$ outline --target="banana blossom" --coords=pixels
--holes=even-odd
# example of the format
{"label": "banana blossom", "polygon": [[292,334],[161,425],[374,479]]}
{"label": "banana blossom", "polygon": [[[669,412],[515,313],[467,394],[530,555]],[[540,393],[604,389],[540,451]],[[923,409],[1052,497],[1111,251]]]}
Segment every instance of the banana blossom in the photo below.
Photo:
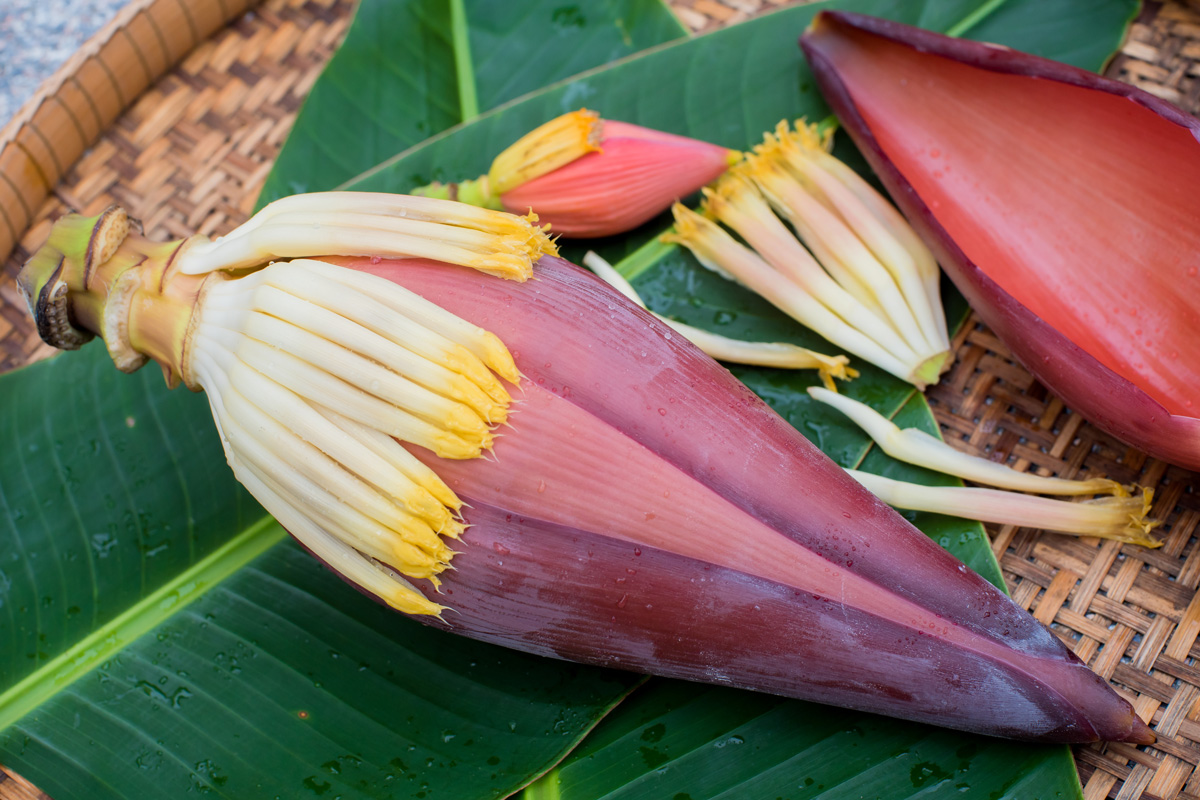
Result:
{"label": "banana blossom", "polygon": [[[1154,740],[1126,701],[1080,662],[1051,632],[863,488],[708,356],[600,279],[554,256],[551,244],[527,220],[445,201],[368,195],[312,195],[284,201],[224,239],[147,243],[117,208],[91,219],[65,217],[22,273],[20,281],[49,342],[72,348],[99,332],[120,367],[132,371],[148,356],[161,363],[168,378],[207,392],[232,467],[251,492],[311,551],[363,590],[442,629],[548,656],[749,688],[991,734],[1049,741]],[[300,258],[290,251],[305,217],[331,239]],[[373,257],[351,254],[374,226],[402,231],[372,239]],[[341,208],[339,221],[321,224],[323,208]],[[428,225],[419,238],[399,223]]]}

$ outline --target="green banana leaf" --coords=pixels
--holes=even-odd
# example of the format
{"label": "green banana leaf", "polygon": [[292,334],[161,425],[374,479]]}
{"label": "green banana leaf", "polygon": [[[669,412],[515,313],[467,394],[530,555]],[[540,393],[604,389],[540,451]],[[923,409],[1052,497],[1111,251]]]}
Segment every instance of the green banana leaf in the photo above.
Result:
{"label": "green banana leaf", "polygon": [[[228,797],[499,797],[517,790],[559,760],[602,715],[642,680],[639,676],[567,665],[444,636],[361,597],[301,551],[230,476],[204,397],[166,389],[155,369],[128,378],[115,371],[101,343],[0,377],[0,684],[0,760],[57,798],[175,798],[189,792]],[[449,75],[454,89],[474,85],[475,104],[483,108],[541,85],[537,62],[567,74],[682,35],[682,29],[659,0],[614,0],[577,9],[557,2],[524,5],[518,14],[491,2],[454,3],[454,21],[446,22],[442,0],[366,1],[349,32],[340,64],[363,64],[352,51],[364,50],[373,79],[411,86],[401,115],[448,101],[431,75]],[[333,153],[367,154],[366,166],[395,151],[391,133],[403,147],[424,136],[420,127],[398,132],[353,122],[331,146]],[[455,76],[471,57],[491,78],[459,81]],[[442,49],[405,61],[413,43],[427,47],[441,35],[449,38]],[[455,110],[423,123],[430,132],[463,119]],[[513,53],[537,59],[518,70],[499,69]],[[334,169],[340,160],[305,156],[307,166]],[[305,109],[302,119],[317,121],[329,105]],[[381,148],[377,155],[353,137],[369,137]],[[377,70],[382,53],[395,59]],[[356,116],[340,108],[338,121]]]}
{"label": "green banana leaf", "polygon": [[[931,796],[1060,797],[1082,795],[1069,750],[1010,743],[828,709],[804,703],[756,698],[769,719],[755,719],[755,747],[724,746],[748,741],[744,726],[748,701],[745,693],[711,690],[685,704],[714,723],[702,736],[689,724],[673,727],[681,741],[673,754],[669,739],[653,749],[642,738],[676,711],[675,699],[688,688],[660,691],[655,680],[596,731],[566,763],[526,790],[525,798],[625,798],[792,797]],[[672,47],[537,93],[422,144],[356,179],[347,188],[403,192],[432,179],[457,180],[485,172],[492,155],[530,128],[570,108],[582,82],[603,115],[741,148],[751,146],[781,117],[821,119],[828,113],[795,49],[795,38],[817,9],[807,6],[756,20],[687,45]],[[686,251],[653,243],[668,222],[662,218],[625,237],[564,248],[576,261],[589,246],[616,262],[653,310],[674,319],[746,340],[791,342],[825,352],[830,346],[748,292],[701,268]],[[1091,69],[1099,69],[1119,43],[1137,4],[1109,3],[1106,36],[1077,25],[1083,4],[1031,2],[973,4],[844,2],[830,4],[1017,47]],[[839,463],[917,482],[955,483],[944,476],[896,462],[871,447],[865,435],[836,412],[811,401],[804,389],[818,380],[811,375],[737,367],[734,374]],[[863,375],[841,390],[907,425],[938,432],[926,402],[904,383],[867,364],[854,363]],[[937,515],[908,514],[920,528],[998,586],[1004,583],[981,526]],[[966,311],[961,296],[947,283],[944,294],[951,320]],[[829,761],[841,761],[824,780],[816,777]],[[843,753],[852,740],[855,758],[848,765]],[[663,75],[682,75],[677,84],[653,79]],[[838,155],[858,161],[844,144]]]}
{"label": "green banana leaf", "polygon": [[[0,758],[57,797],[174,797],[189,791],[220,796],[501,797],[555,765],[639,679],[527,657],[427,630],[360,597],[297,549],[229,477],[202,398],[162,389],[156,375],[119,376],[98,344],[81,354],[33,366],[0,380],[5,420],[0,479]],[[925,727],[888,756],[881,741],[906,737],[914,726],[745,694],[657,681],[627,701],[555,774],[529,790],[565,797],[597,797],[596,758],[621,759],[620,743],[644,719],[659,720],[635,731],[657,739],[641,773],[610,778],[607,792],[647,786],[683,752],[666,717],[684,705],[711,719],[712,750],[730,754],[733,786],[769,786],[773,776],[783,781],[780,796],[812,796],[836,785],[890,795],[907,780],[926,797],[954,792],[1019,797],[1080,794],[1066,749],[1000,744],[980,757],[960,734],[955,760],[926,742],[943,735]],[[616,117],[743,147],[781,117],[821,109],[793,41],[813,10],[794,9],[774,18],[661,50],[501,108],[375,172],[363,184],[394,179],[396,186],[479,174],[492,154],[547,116],[586,103]],[[537,71],[523,73],[530,84],[504,90],[503,53],[530,54],[548,42],[537,26],[476,25],[476,13],[493,4],[452,5],[448,24],[437,2],[387,3],[366,1],[350,35],[383,42],[364,60],[335,62],[314,89],[340,84],[351,98],[373,97],[382,79],[417,87],[388,107],[343,108],[327,139],[325,115],[307,106],[271,180],[282,192],[344,180],[356,166],[328,156],[359,146],[377,158],[471,115],[470,88],[484,109],[537,86]],[[1134,11],[1134,2],[895,2],[836,4],[1002,42],[1098,69]],[[669,250],[638,262],[638,285],[656,309],[728,333],[774,328],[796,342],[811,336]],[[915,476],[878,455],[852,427],[808,402],[804,380],[766,370],[744,370],[739,376],[840,462]],[[769,726],[766,738],[783,737],[765,761],[731,757],[754,740],[736,732],[736,711],[758,702],[780,705],[778,715],[807,730],[815,751]],[[919,518],[918,525],[994,581],[1000,579],[979,526],[945,518]],[[678,35],[648,3],[628,3],[607,19],[631,50]],[[853,384],[854,395],[891,414],[915,414],[928,426],[928,408],[904,387],[874,371]],[[551,6],[551,20],[567,33],[617,5]],[[558,40],[561,72],[541,71],[543,84],[581,66],[562,53],[583,51],[568,37]],[[408,53],[435,28],[452,44],[413,61]],[[804,772],[802,752],[810,754],[809,773],[835,755],[851,769],[823,779]],[[716,785],[683,787],[692,772],[679,764],[677,798],[715,796]],[[631,252],[657,229],[605,244],[610,257]],[[465,82],[464,41],[477,67],[492,53],[485,78]],[[403,131],[386,118],[403,103],[417,121]],[[803,721],[836,720],[825,738]],[[668,75],[678,75],[686,90],[671,92]],[[609,93],[632,82],[640,95]]]}
{"label": "green banana leaf", "polygon": [[285,195],[330,189],[428,137],[546,85],[665,42],[686,37],[686,31],[662,2],[642,0],[603,0],[574,4],[558,0],[538,0],[516,3],[481,0],[409,0],[390,3],[363,0],[346,39],[307,98],[286,144],[260,192],[259,206]]}

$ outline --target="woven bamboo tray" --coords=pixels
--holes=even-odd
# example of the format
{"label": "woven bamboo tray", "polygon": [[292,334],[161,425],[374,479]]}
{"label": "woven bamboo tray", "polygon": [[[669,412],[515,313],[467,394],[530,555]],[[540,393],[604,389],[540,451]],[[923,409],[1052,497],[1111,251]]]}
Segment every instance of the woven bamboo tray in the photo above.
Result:
{"label": "woven bamboo tray", "polygon": [[[225,233],[245,219],[303,99],[348,26],[353,3],[346,0],[225,0],[133,0],[110,25],[89,41],[0,132],[0,257],[8,256],[0,277],[0,372],[51,353],[38,339],[13,281],[18,268],[44,238],[52,220],[71,209],[94,214],[113,201],[120,203],[160,238]],[[1200,800],[1200,500],[1198,475],[1152,460],[1082,421],[1029,375],[985,326],[971,319],[956,339],[956,365],[928,395],[946,439],[960,448],[1027,470],[1066,477],[1090,474],[1156,487],[1153,515],[1166,521],[1159,551],[1008,526],[988,526],[994,548],[1015,601],[1056,631],[1078,655],[1131,701],[1160,737],[1156,746],[1098,745],[1075,749],[1086,799]],[[1145,88],[1195,114],[1200,112],[1200,0],[1149,2],[1107,74]],[[785,0],[671,0],[680,20],[697,33],[774,9]],[[35,787],[0,768],[0,800],[45,798]]]}

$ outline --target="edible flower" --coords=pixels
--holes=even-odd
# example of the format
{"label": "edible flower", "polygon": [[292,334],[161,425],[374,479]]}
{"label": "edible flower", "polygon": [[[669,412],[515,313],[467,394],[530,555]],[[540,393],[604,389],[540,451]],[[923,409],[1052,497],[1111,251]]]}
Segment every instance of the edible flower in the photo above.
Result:
{"label": "edible flower", "polygon": [[[600,279],[552,255],[544,236],[527,220],[430,198],[327,197],[299,197],[218,241],[146,242],[117,208],[92,219],[65,218],[19,276],[41,328],[51,342],[76,347],[98,332],[124,370],[153,357],[170,379],[207,393],[231,467],[253,495],[309,550],[362,590],[438,628],[547,656],[750,688],[997,735],[1051,741],[1154,740],[1130,706],[1027,613],[869,493],[713,360]],[[346,219],[302,235],[279,220],[328,202],[357,209]],[[419,243],[378,233],[415,216],[428,225]],[[306,256],[279,256],[294,232],[314,249]],[[368,238],[385,253],[336,255]]]}
{"label": "edible flower", "polygon": [[807,392],[815,400],[838,409],[864,430],[885,453],[895,459],[979,483],[1011,490],[1054,495],[1072,495],[1107,494],[1128,498],[1130,490],[1117,482],[1106,478],[1071,480],[1019,472],[1003,464],[959,451],[941,439],[914,428],[901,428],[866,404],[819,387],[810,387]]}
{"label": "edible flower", "polygon": [[1148,535],[1159,522],[1147,519],[1152,499],[1152,490],[1146,488],[1141,496],[1097,498],[1079,502],[1069,502],[993,489],[955,486],[930,486],[901,481],[856,470],[846,470],[849,474],[885,502],[897,508],[951,515],[977,520],[1115,540],[1156,549],[1164,544]]}
{"label": "edible flower", "polygon": [[416,590],[409,579],[427,579],[435,586],[455,553],[446,542],[462,535],[461,500],[435,473],[399,444],[404,441],[450,459],[474,458],[493,449],[495,427],[506,420],[511,398],[502,381],[517,384],[520,375],[506,347],[494,336],[387,280],[304,258],[262,266],[272,259],[302,254],[362,254],[429,257],[516,280],[529,278],[534,260],[555,250],[543,233],[526,219],[446,201],[368,193],[331,193],[288,197],[268,206],[245,225],[215,242],[201,236],[163,244],[145,241],[122,208],[111,207],[96,217],[67,216],[56,223],[49,239],[18,277],[45,341],[72,350],[100,333],[119,370],[133,372],[152,358],[160,364],[168,382],[207,392],[228,461],[240,481],[304,546],[350,580],[403,612],[436,615],[442,607]]}
{"label": "edible flower", "polygon": [[414,192],[431,197],[445,197],[489,208],[504,209],[517,214],[535,211],[545,228],[567,238],[590,238],[613,235],[633,229],[666,210],[673,201],[692,194],[721,175],[741,154],[723,147],[622,122],[601,119],[597,113],[585,109],[560,116],[530,132],[500,154],[486,175],[456,184],[433,184]]}
{"label": "edible flower", "polygon": [[[677,203],[673,208],[677,227],[663,239],[687,246],[702,264],[745,286],[841,348],[920,388],[935,382],[949,360],[949,341],[940,299],[939,272],[932,256],[895,210],[859,176],[828,153],[830,137],[801,122],[793,129],[785,120],[757,148],[705,192],[701,214]],[[746,244],[736,241],[718,222],[733,230]]]}
{"label": "edible flower", "polygon": [[[816,400],[839,409],[863,429],[884,452],[895,459],[980,483],[1019,491],[919,485],[852,470],[850,475],[894,507],[947,514],[977,520],[1111,539],[1156,548],[1163,544],[1147,534],[1160,523],[1148,518],[1154,490],[1146,488],[1132,496],[1129,489],[1107,478],[1071,480],[1019,472],[1005,465],[957,451],[947,443],[915,428],[902,429],[867,405],[820,387],[810,387],[807,392]],[[1019,492],[1064,495],[1109,494],[1114,496],[1074,503],[1035,497]]]}

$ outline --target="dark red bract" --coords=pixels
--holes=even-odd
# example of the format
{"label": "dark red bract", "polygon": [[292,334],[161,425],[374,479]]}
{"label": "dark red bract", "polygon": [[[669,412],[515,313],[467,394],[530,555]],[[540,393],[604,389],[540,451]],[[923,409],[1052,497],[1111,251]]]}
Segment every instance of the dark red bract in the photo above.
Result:
{"label": "dark red bract", "polygon": [[524,377],[492,457],[453,462],[422,454],[466,504],[467,531],[435,597],[448,608],[442,625],[461,634],[535,653],[657,674],[738,686],[992,734],[1050,741],[1151,740],[1129,706],[1038,622],[864,489],[717,363],[591,274],[558,259],[542,258],[531,281],[519,284],[427,261],[340,262],[384,276],[497,335],[508,345]]}

